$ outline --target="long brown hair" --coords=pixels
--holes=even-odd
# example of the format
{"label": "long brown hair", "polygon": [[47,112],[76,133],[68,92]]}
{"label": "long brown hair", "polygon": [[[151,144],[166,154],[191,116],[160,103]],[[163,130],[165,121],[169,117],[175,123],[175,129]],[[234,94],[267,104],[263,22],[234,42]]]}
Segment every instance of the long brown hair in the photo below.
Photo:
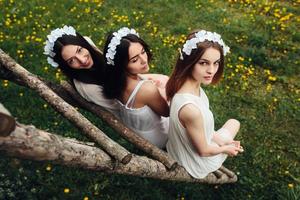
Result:
{"label": "long brown hair", "polygon": [[[221,55],[220,62],[218,70],[214,76],[212,82],[212,84],[216,84],[221,78],[223,73],[224,65],[224,55],[222,47],[217,43],[216,42],[208,41],[207,40],[203,42],[199,42],[197,45],[197,48],[192,50],[190,55],[185,55],[187,54],[182,53],[183,59],[178,58],[174,69],[167,83],[166,87],[166,91],[167,99],[171,100],[175,94],[182,86],[189,77],[191,77],[193,69],[195,65],[203,55],[208,48],[212,47],[216,49],[220,52]],[[191,38],[195,37],[195,33],[198,31],[195,31],[188,35],[187,40],[191,39]]]}

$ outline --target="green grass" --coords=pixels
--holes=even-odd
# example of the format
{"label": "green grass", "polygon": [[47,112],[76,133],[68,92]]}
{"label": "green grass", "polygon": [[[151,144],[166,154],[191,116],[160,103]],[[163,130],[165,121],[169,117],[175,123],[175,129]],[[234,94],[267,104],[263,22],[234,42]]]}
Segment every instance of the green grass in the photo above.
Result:
{"label": "green grass", "polygon": [[[218,86],[206,88],[215,117],[217,129],[229,118],[236,118],[241,121],[241,129],[238,137],[245,148],[245,153],[235,158],[229,158],[224,165],[238,173],[239,180],[235,184],[216,186],[160,181],[142,178],[116,175],[64,167],[48,163],[25,161],[1,156],[0,165],[0,199],[83,199],[87,197],[91,199],[300,199],[299,179],[300,175],[299,159],[300,155],[299,130],[299,105],[300,99],[299,64],[300,60],[299,1],[263,1],[243,0],[237,1],[201,0],[191,1],[167,0],[121,1],[81,0],[75,1],[17,0],[0,0],[0,47],[31,72],[53,81],[58,82],[63,78],[59,72],[49,66],[43,53],[44,40],[50,31],[65,24],[74,26],[79,32],[92,38],[99,48],[103,48],[105,38],[108,31],[112,31],[124,26],[134,27],[150,45],[154,55],[151,72],[169,74],[178,55],[178,49],[187,33],[195,29],[205,29],[220,33],[226,44],[231,47],[231,52],[227,58],[224,79]],[[19,121],[25,124],[33,124],[38,128],[62,135],[88,141],[88,139],[49,106],[34,92],[1,79],[0,92],[0,101],[5,104]],[[131,151],[140,153],[101,121],[89,113],[82,111],[85,115],[111,137]],[[69,193],[63,192],[68,187]]]}

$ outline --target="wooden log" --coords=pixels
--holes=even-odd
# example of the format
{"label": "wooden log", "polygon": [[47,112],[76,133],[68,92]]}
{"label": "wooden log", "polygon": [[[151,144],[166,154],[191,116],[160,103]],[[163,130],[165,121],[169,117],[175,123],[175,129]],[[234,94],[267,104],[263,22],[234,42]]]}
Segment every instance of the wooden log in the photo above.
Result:
{"label": "wooden log", "polygon": [[12,132],[8,137],[0,137],[0,150],[2,154],[23,159],[27,159],[39,161],[52,161],[59,164],[97,171],[103,171],[107,173],[113,173],[158,179],[160,180],[179,181],[212,184],[217,184],[232,183],[236,181],[237,177],[229,177],[224,174],[219,178],[212,173],[202,179],[196,179],[191,177],[184,168],[178,165],[174,170],[169,170],[160,162],[144,156],[133,155],[132,159],[125,165],[113,159],[102,150],[90,144],[67,138],[44,131],[37,129],[33,126],[29,126],[18,124],[14,132]]}

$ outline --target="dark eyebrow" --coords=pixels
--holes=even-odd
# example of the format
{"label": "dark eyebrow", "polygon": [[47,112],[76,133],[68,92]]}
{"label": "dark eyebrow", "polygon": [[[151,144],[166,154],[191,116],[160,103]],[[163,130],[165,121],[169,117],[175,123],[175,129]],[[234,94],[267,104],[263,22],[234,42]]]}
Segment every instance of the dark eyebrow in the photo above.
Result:
{"label": "dark eyebrow", "polygon": [[[76,51],[76,55],[79,51],[80,47],[78,46]],[[70,59],[74,57],[71,57],[65,61],[69,62]]]}
{"label": "dark eyebrow", "polygon": [[[139,55],[138,53],[137,55],[136,55],[129,59],[129,61],[133,59]],[[144,50],[144,47],[142,47],[141,52]]]}
{"label": "dark eyebrow", "polygon": [[[199,61],[202,61],[200,60],[207,62],[211,62],[209,60],[201,58]],[[219,62],[221,59],[221,58],[217,60],[213,63]]]}

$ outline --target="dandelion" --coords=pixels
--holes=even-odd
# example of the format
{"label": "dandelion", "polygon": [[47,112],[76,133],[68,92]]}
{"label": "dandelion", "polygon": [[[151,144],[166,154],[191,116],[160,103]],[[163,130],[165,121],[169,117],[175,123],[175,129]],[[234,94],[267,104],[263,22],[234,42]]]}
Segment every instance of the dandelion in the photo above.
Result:
{"label": "dandelion", "polygon": [[64,188],[64,193],[68,194],[70,191],[70,189],[68,188]]}
{"label": "dandelion", "polygon": [[277,78],[274,76],[270,76],[269,75],[268,80],[272,81],[276,81]]}
{"label": "dandelion", "polygon": [[8,87],[8,80],[4,80],[3,82],[3,86],[6,87]]}
{"label": "dandelion", "polygon": [[272,85],[271,84],[267,84],[266,90],[268,91],[266,92],[270,92],[272,89]]}
{"label": "dandelion", "polygon": [[83,200],[89,200],[89,198],[88,197],[84,197]]}
{"label": "dandelion", "polygon": [[294,186],[294,184],[293,183],[289,183],[288,186],[289,188],[293,188]]}
{"label": "dandelion", "polygon": [[45,104],[42,106],[46,109],[48,106],[49,105]]}
{"label": "dandelion", "polygon": [[85,13],[90,13],[90,7],[86,8],[85,7],[85,11],[84,9]]}
{"label": "dandelion", "polygon": [[240,56],[237,58],[241,61],[244,61],[244,58]]}
{"label": "dandelion", "polygon": [[51,165],[47,165],[46,170],[47,171],[51,171],[52,167],[51,169]]}
{"label": "dandelion", "polygon": [[21,92],[19,94],[20,97],[23,97],[24,94]]}

